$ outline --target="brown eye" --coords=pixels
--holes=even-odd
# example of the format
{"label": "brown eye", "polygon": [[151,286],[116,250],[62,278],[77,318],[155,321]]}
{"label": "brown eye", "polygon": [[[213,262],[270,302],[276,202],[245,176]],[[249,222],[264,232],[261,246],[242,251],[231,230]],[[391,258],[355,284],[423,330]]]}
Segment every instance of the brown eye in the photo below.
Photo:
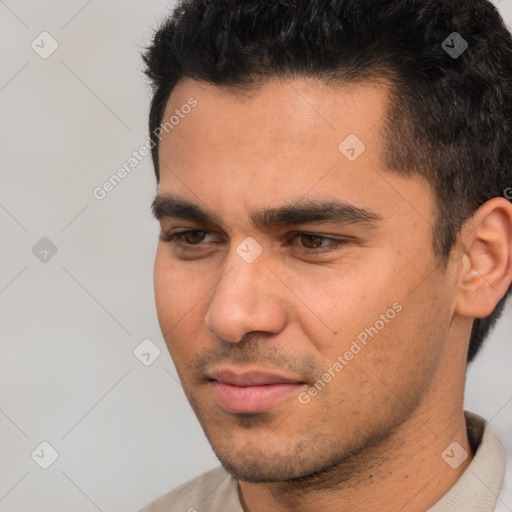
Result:
{"label": "brown eye", "polygon": [[180,234],[181,237],[189,244],[194,245],[202,242],[205,236],[206,236],[206,232],[205,231],[195,230],[190,230]]}
{"label": "brown eye", "polygon": [[160,238],[163,242],[168,243],[181,250],[185,250],[194,246],[202,246],[212,239],[204,240],[211,236],[210,232],[203,230],[187,230],[176,233],[161,233]]}
{"label": "brown eye", "polygon": [[286,245],[296,252],[308,257],[325,255],[337,251],[341,251],[351,241],[346,237],[333,237],[315,233],[301,232],[295,232]]}
{"label": "brown eye", "polygon": [[314,249],[318,248],[322,246],[322,243],[325,239],[325,237],[315,235],[311,234],[301,234],[300,236],[301,244],[306,248],[310,249]]}

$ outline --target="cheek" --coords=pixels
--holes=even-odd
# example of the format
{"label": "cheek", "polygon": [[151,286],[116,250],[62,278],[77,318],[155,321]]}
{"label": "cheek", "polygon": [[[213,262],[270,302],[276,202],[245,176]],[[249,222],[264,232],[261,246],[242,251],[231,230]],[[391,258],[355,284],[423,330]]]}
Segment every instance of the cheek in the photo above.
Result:
{"label": "cheek", "polygon": [[361,380],[359,389],[369,391],[361,395],[379,397],[374,403],[382,402],[382,406],[397,406],[401,403],[413,407],[421,398],[431,384],[442,357],[450,325],[449,310],[442,298],[432,296],[428,289],[418,290],[408,295],[405,290],[400,293],[388,295],[388,303],[397,298],[391,305],[391,309],[387,309],[384,300],[380,308],[373,308],[371,314],[367,316],[366,325],[361,327],[353,338],[362,349],[354,358],[346,375]]}
{"label": "cheek", "polygon": [[[373,379],[370,369],[393,388],[393,383],[387,381],[392,375],[403,382],[416,377],[422,382],[436,365],[442,351],[449,326],[449,297],[440,297],[440,290],[443,286],[442,280],[433,276],[425,281],[425,272],[422,265],[392,258],[387,263],[385,259],[377,269],[368,264],[365,268],[354,266],[349,273],[334,276],[318,276],[314,279],[301,279],[301,292],[306,307],[297,310],[302,331],[312,344],[326,371],[342,356],[347,368],[342,372],[352,379],[362,372]],[[415,282],[425,282],[416,288]],[[319,287],[319,281],[328,285]],[[416,280],[411,276],[419,276]]]}
{"label": "cheek", "polygon": [[[445,331],[434,321],[435,315],[420,313],[417,304],[403,304],[400,311],[392,310],[396,315],[388,314],[388,324],[379,317],[381,309],[376,307],[377,314],[366,311],[367,321],[359,317],[356,322],[347,311],[347,321],[351,324],[345,329],[340,329],[339,334],[331,337],[331,347],[327,338],[322,347],[322,361],[324,374],[318,377],[320,384],[317,396],[311,398],[311,410],[306,412],[325,418],[326,425],[336,417],[335,423],[343,424],[348,438],[357,438],[361,425],[366,425],[369,430],[376,429],[406,416],[421,402],[435,377],[441,356]],[[386,307],[381,312],[386,315]]]}
{"label": "cheek", "polygon": [[193,330],[199,331],[204,322],[203,308],[207,299],[207,292],[210,287],[207,279],[199,279],[176,265],[170,263],[163,250],[159,250],[155,261],[154,272],[154,281],[155,301],[158,319],[162,333],[170,349],[169,340],[182,339],[188,331],[191,335]]}
{"label": "cheek", "polygon": [[[388,329],[389,324],[394,322],[396,317],[400,315],[402,292],[397,286],[392,270],[384,268],[377,272],[354,266],[344,274],[318,275],[313,279],[301,279],[300,291],[303,304],[297,312],[300,316],[299,321],[307,337],[315,343],[317,351],[335,358],[350,348],[351,343],[358,338],[363,341],[369,337],[367,330],[373,333]],[[323,283],[322,287],[317,285]]]}
{"label": "cheek", "polygon": [[156,256],[153,276],[155,300],[158,318],[162,332],[164,333],[174,324],[173,319],[177,312],[175,305],[177,302],[176,298],[180,293],[178,287],[174,286],[173,270],[171,265],[167,264],[160,248],[159,248]]}
{"label": "cheek", "polygon": [[435,309],[421,301],[419,303],[409,297],[402,300],[403,309],[372,339],[368,343],[364,365],[374,396],[379,396],[383,406],[386,402],[388,407],[402,409],[403,407],[413,409],[419,404],[431,386],[442,358],[444,344],[447,330],[435,313]]}

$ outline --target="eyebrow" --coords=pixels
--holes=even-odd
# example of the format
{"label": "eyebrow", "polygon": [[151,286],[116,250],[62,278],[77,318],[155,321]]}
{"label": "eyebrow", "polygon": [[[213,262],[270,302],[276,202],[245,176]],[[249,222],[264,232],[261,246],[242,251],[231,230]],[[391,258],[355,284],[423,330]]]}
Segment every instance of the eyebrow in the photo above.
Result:
{"label": "eyebrow", "polygon": [[[309,200],[299,201],[278,207],[274,207],[262,210],[253,210],[250,214],[252,224],[261,229],[268,229],[281,226],[296,225],[318,222],[328,222],[350,224],[362,224],[370,227],[383,219],[380,215],[370,210],[361,208],[341,201],[331,201]],[[156,195],[151,207],[153,215],[158,221],[167,218],[177,218],[194,222],[204,225],[223,225],[216,215],[205,210],[198,205],[173,195]]]}

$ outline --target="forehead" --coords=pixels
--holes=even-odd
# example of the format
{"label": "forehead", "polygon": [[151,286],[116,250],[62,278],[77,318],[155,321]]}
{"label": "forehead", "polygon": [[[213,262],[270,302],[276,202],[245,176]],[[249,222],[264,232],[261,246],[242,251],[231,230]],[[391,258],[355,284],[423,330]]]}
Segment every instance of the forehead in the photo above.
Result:
{"label": "forehead", "polygon": [[321,149],[326,150],[329,143],[331,151],[337,151],[339,142],[349,134],[354,134],[369,145],[373,143],[374,136],[379,133],[379,125],[385,118],[389,85],[384,81],[372,83],[360,83],[345,85],[328,85],[321,81],[312,79],[269,80],[247,92],[235,91],[187,79],[177,85],[170,96],[164,114],[164,121],[170,118],[193,98],[197,100],[197,106],[189,115],[193,122],[182,122],[172,130],[170,140],[186,134],[191,127],[199,142],[209,145],[220,143],[227,149],[226,143],[231,141],[233,150],[239,142],[250,143],[250,147],[255,147],[271,139],[276,150],[282,150],[283,145],[300,145],[313,138],[320,138],[325,141]]}
{"label": "forehead", "polygon": [[[381,156],[383,124],[386,118],[388,86],[383,82],[331,86],[317,80],[296,79],[269,81],[247,95],[191,80],[186,80],[177,85],[168,101],[162,122],[181,113],[179,123],[161,137],[159,155],[161,181],[158,193],[177,193],[191,201],[206,204],[218,214],[233,214],[238,208],[248,210],[260,206],[276,206],[306,197],[313,200],[328,197],[369,209],[406,207],[402,213],[410,214],[419,209],[420,216],[431,217],[430,192],[420,178],[404,178],[384,169]],[[198,103],[193,109],[182,108],[192,100]],[[424,200],[417,197],[419,184]]]}

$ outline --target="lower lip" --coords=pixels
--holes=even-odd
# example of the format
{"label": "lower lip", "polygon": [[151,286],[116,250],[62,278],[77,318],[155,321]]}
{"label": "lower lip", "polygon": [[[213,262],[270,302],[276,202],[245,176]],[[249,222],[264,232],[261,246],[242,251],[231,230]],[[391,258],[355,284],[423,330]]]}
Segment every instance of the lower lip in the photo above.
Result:
{"label": "lower lip", "polygon": [[267,411],[280,402],[298,394],[302,384],[285,383],[254,386],[237,386],[219,382],[220,381],[211,381],[215,397],[220,406],[224,409],[230,412],[243,413],[254,413]]}

